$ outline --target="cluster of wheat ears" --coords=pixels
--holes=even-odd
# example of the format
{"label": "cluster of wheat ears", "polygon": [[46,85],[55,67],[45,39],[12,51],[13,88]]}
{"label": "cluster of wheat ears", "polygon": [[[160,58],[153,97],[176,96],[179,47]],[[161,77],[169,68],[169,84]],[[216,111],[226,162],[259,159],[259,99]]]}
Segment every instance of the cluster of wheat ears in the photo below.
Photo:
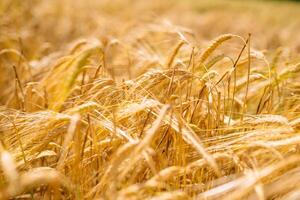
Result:
{"label": "cluster of wheat ears", "polygon": [[[163,20],[177,10],[173,5],[152,5],[150,18],[137,19],[149,4],[136,2],[135,6],[126,5],[132,1],[98,4],[88,1],[14,1],[4,0],[0,5],[0,186],[0,199],[148,199],[227,199],[298,199],[300,195],[300,114],[300,61],[285,48],[269,51],[256,49],[253,35],[222,34],[211,41],[203,43],[193,30]],[[165,14],[164,18],[152,19],[155,12]],[[119,11],[128,6],[130,11]],[[90,6],[95,6],[95,10],[89,10]]]}

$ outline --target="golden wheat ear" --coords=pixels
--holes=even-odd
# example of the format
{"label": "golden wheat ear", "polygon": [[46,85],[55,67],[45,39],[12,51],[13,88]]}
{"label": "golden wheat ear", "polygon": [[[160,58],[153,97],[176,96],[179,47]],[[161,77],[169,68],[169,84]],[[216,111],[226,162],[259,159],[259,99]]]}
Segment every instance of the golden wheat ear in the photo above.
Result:
{"label": "golden wheat ear", "polygon": [[213,40],[207,48],[203,50],[203,51],[200,56],[199,62],[202,63],[204,63],[213,52],[220,46],[225,42],[233,38],[237,38],[242,40],[244,44],[245,43],[246,43],[243,38],[237,35],[231,34],[226,34],[219,36]]}

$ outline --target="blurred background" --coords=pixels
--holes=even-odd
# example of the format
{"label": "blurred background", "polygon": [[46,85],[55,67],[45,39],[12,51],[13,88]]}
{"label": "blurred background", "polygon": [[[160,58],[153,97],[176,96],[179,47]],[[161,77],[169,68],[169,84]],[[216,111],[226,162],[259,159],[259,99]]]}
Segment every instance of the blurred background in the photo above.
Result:
{"label": "blurred background", "polygon": [[[235,0],[179,0],[163,1],[157,0],[147,1],[125,0],[117,0],[113,1],[105,0],[98,1],[94,0],[0,0],[0,48],[19,47],[21,38],[25,56],[31,59],[37,59],[44,55],[62,48],[68,43],[76,39],[85,37],[94,36],[103,40],[107,37],[111,37],[126,36],[125,32],[132,35],[139,29],[151,24],[166,24],[179,26],[183,26],[193,31],[198,43],[203,43],[223,33],[232,33],[244,36],[251,32],[253,35],[253,40],[256,47],[262,49],[276,49],[284,44],[289,47],[295,52],[300,52],[300,36],[299,32],[300,28],[300,4],[296,1],[278,0],[276,1],[266,0],[239,1]],[[118,23],[123,26],[117,26]]]}

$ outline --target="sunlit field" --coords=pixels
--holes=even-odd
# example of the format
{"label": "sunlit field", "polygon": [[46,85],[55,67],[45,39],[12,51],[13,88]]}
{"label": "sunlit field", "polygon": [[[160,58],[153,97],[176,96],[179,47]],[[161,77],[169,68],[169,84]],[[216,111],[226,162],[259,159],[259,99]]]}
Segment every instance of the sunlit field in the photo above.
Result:
{"label": "sunlit field", "polygon": [[179,0],[147,0],[0,0],[0,199],[38,199],[161,200],[185,199],[208,200],[271,200],[275,199],[294,200],[300,199],[300,96],[300,3],[291,1]]}

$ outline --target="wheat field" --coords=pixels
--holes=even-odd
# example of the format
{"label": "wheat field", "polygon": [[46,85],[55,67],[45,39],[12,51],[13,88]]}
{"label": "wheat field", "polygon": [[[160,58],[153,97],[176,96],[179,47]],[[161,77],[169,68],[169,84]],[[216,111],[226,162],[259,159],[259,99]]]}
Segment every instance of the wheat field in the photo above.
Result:
{"label": "wheat field", "polygon": [[137,200],[141,199],[158,200],[188,199],[211,200],[219,199],[232,200],[246,199],[253,200],[281,199],[292,200],[300,199],[300,80],[300,4],[287,1],[247,1],[173,0],[169,1],[105,0],[0,0],[0,199],[66,199]]}

